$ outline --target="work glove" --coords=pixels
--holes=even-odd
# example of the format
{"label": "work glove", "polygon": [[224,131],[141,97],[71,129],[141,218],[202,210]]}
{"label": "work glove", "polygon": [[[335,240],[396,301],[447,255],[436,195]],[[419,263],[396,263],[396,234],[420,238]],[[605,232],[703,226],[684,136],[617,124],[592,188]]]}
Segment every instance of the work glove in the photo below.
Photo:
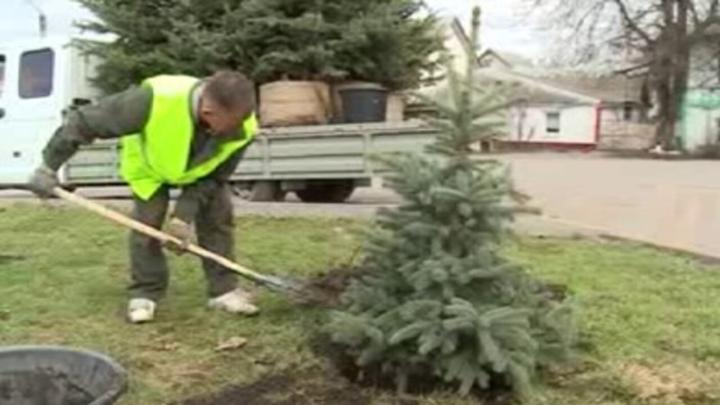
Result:
{"label": "work glove", "polygon": [[165,228],[165,232],[174,237],[180,240],[180,244],[172,242],[168,242],[164,245],[169,249],[178,254],[182,254],[187,251],[188,245],[192,242],[193,232],[192,225],[176,217],[171,217]]}
{"label": "work glove", "polygon": [[28,187],[31,191],[41,198],[49,198],[54,196],[53,189],[54,188],[59,186],[59,181],[55,171],[43,164],[35,170],[33,174],[29,180]]}

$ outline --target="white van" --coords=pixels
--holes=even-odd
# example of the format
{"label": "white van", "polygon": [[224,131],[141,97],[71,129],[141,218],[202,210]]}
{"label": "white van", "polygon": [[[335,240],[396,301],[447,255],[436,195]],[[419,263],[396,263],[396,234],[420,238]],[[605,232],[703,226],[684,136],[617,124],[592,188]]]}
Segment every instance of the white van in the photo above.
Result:
{"label": "white van", "polygon": [[41,151],[61,122],[63,109],[72,104],[80,104],[92,101],[99,93],[92,85],[90,80],[94,73],[95,64],[92,57],[83,54],[79,48],[85,39],[64,36],[60,37],[32,38],[14,41],[0,41],[0,188],[16,187],[25,184],[32,172],[42,161]]}

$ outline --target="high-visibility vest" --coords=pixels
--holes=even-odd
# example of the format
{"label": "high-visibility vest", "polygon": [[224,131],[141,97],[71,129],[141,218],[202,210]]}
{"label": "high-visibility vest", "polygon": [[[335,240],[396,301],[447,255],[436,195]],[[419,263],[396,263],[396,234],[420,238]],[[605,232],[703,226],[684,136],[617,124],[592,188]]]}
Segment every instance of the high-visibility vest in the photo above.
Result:
{"label": "high-visibility vest", "polygon": [[164,184],[179,186],[190,184],[210,174],[236,151],[246,146],[253,140],[258,129],[258,124],[255,114],[246,119],[239,131],[239,137],[220,143],[215,153],[210,158],[195,166],[188,168],[188,161],[195,128],[192,112],[192,91],[200,79],[187,76],[164,75],[147,79],[142,84],[152,89],[153,97],[150,115],[142,133],[126,135],[122,139],[121,176],[128,183],[134,194],[146,201]]}

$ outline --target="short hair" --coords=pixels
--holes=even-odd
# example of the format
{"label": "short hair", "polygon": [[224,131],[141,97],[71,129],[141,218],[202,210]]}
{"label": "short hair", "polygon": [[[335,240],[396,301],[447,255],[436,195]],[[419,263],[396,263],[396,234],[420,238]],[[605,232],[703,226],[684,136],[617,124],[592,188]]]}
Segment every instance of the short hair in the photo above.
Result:
{"label": "short hair", "polygon": [[253,82],[240,72],[227,70],[223,70],[217,72],[206,80],[204,93],[211,98],[221,106],[229,111],[233,111],[245,106],[253,111],[255,108],[255,90]]}

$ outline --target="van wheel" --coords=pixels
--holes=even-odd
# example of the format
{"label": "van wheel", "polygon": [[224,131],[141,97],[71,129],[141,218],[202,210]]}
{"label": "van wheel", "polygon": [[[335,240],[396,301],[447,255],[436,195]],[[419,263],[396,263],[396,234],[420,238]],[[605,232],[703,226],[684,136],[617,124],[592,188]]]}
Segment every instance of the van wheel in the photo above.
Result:
{"label": "van wheel", "polygon": [[[62,189],[65,191],[72,193],[73,193],[77,190],[77,186],[75,185],[61,184],[60,187]],[[53,194],[54,195],[49,196],[48,200],[49,199],[58,199],[59,197]]]}
{"label": "van wheel", "polygon": [[287,192],[281,188],[280,183],[275,181],[259,181],[254,183],[250,191],[247,199],[250,201],[259,202],[279,202],[284,201]]}
{"label": "van wheel", "polygon": [[354,190],[354,184],[350,181],[345,181],[341,182],[308,184],[305,189],[295,191],[296,194],[301,201],[308,203],[341,203],[346,201],[352,194]]}

